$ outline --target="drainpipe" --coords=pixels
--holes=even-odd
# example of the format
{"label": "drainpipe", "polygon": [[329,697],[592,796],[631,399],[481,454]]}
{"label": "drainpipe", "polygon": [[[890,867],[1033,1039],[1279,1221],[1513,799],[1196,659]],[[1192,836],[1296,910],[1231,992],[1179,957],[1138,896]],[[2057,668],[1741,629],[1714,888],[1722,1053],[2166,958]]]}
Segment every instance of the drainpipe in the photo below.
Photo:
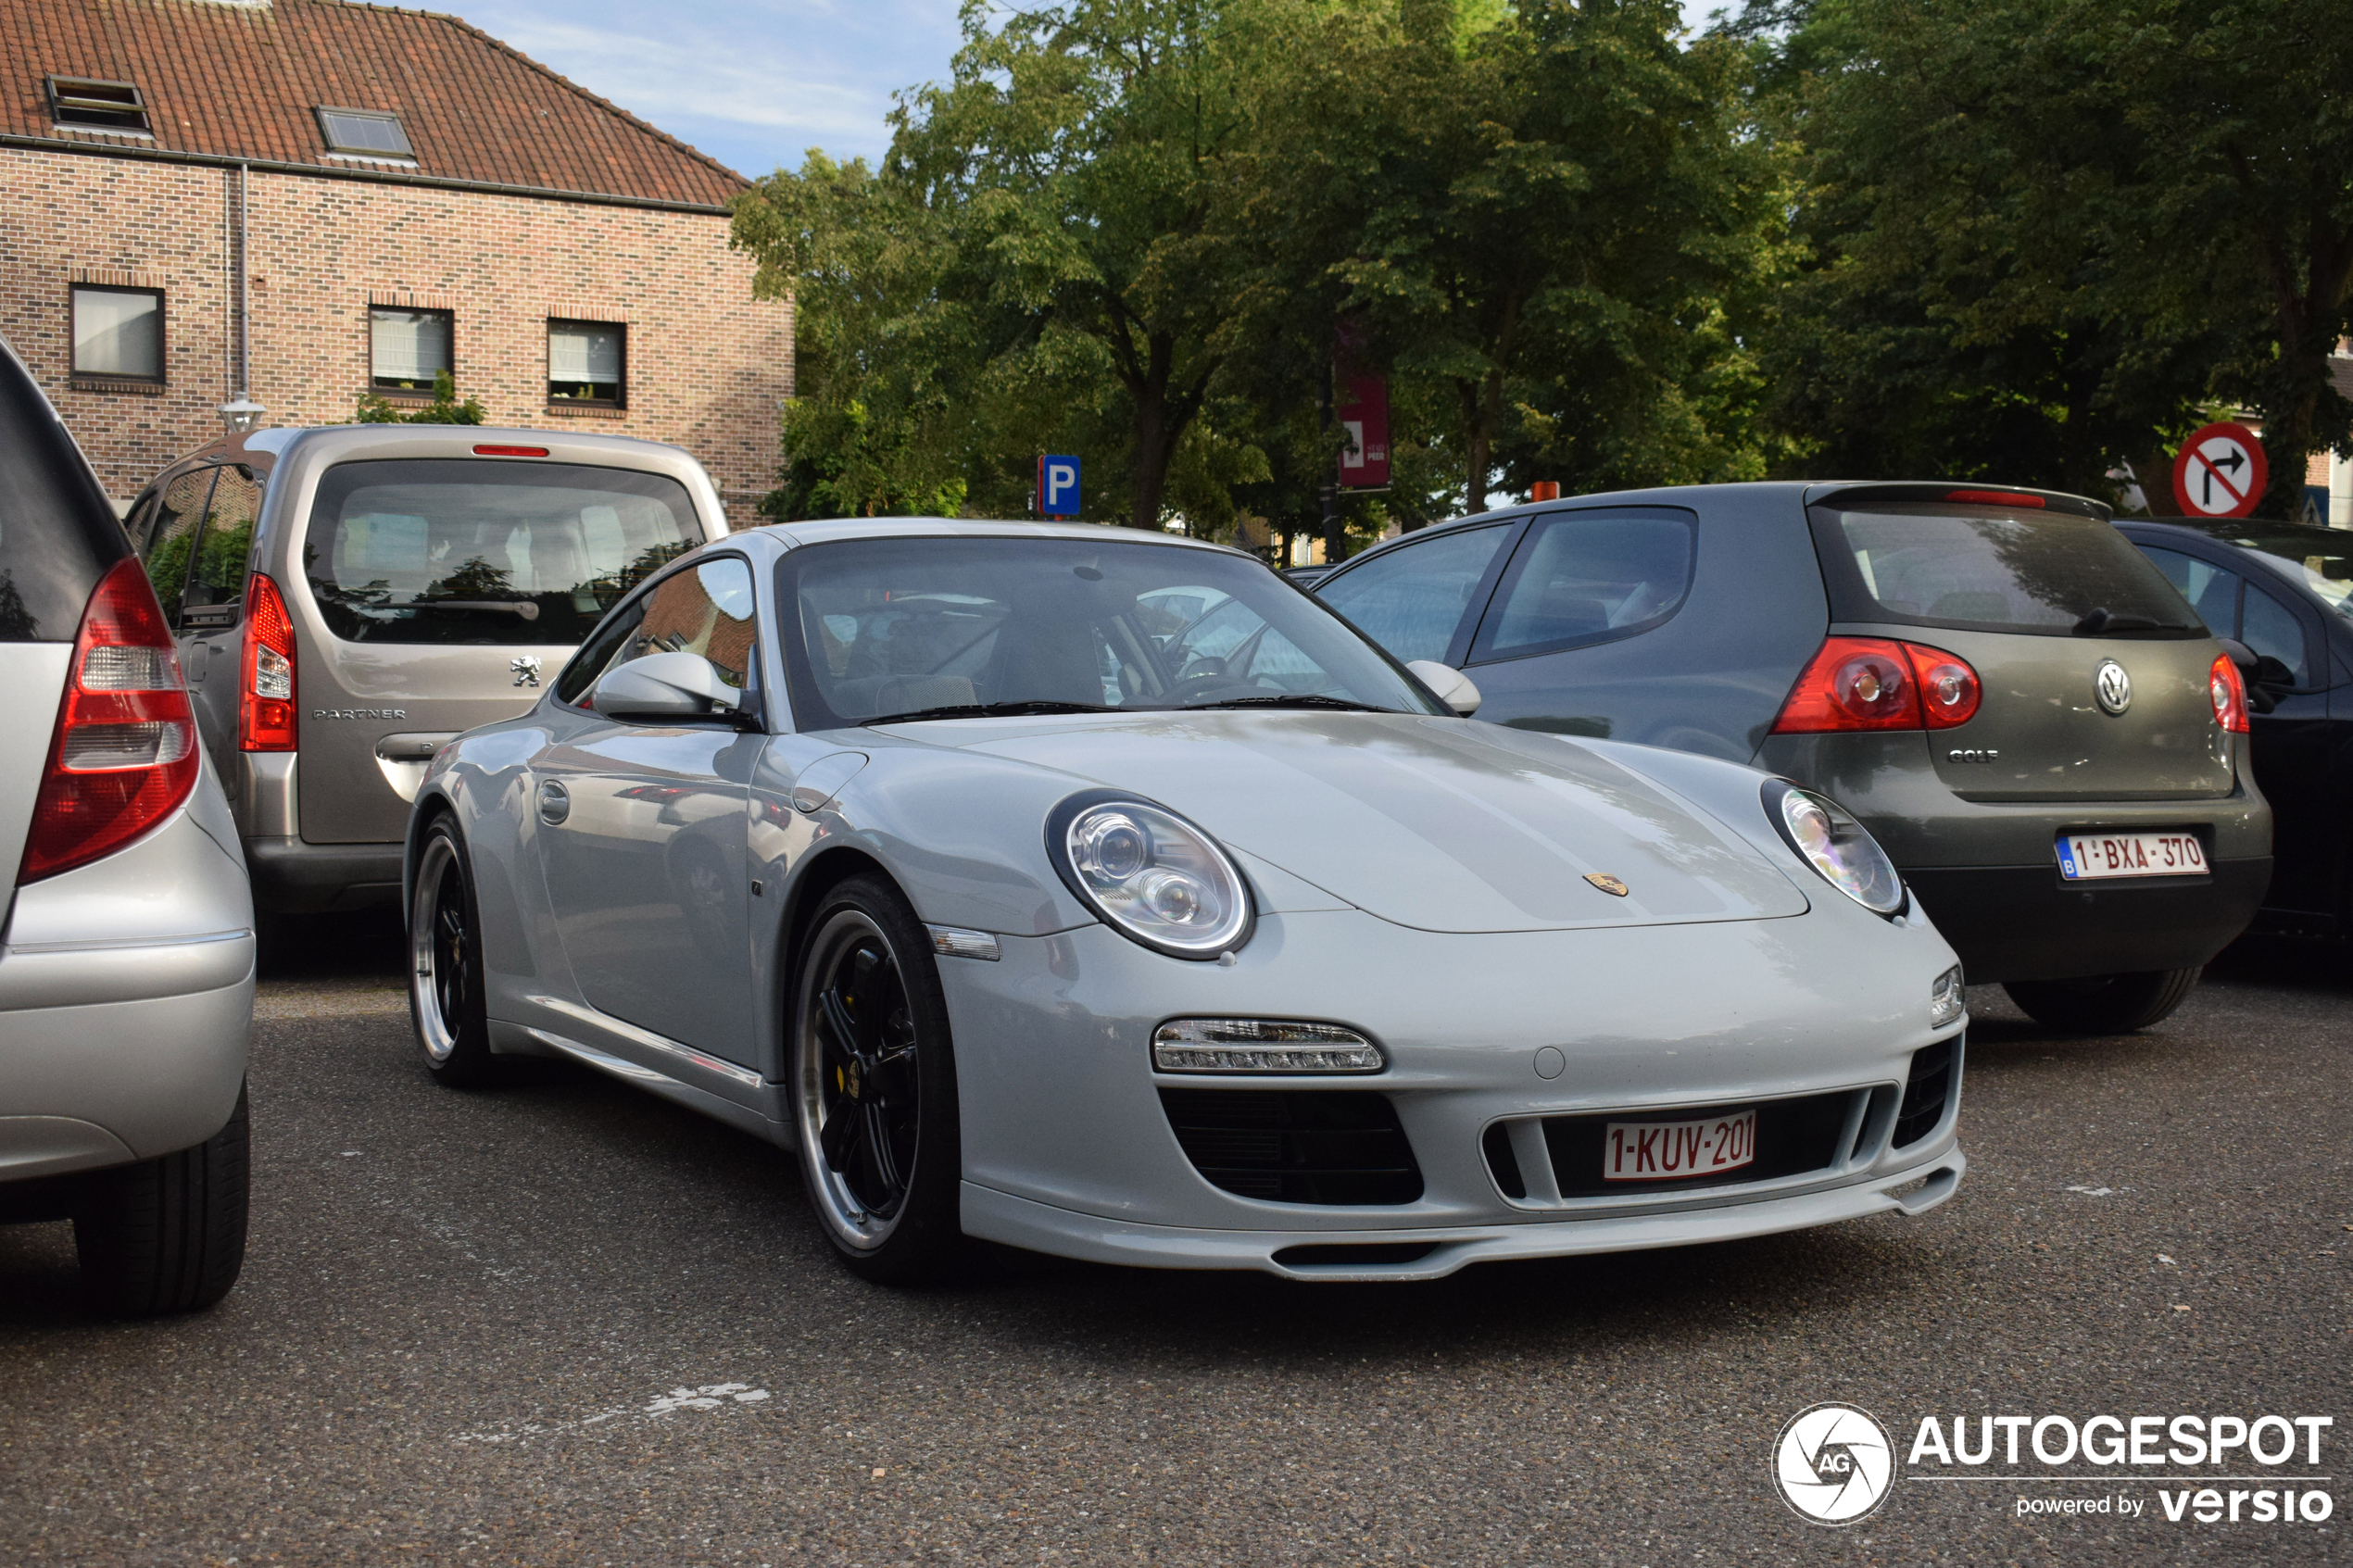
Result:
{"label": "drainpipe", "polygon": [[233,435],[254,430],[266,408],[250,397],[250,323],[247,287],[249,173],[247,165],[240,161],[237,181],[237,227],[233,267],[237,349],[236,384],[230,400],[218,408],[229,432]]}

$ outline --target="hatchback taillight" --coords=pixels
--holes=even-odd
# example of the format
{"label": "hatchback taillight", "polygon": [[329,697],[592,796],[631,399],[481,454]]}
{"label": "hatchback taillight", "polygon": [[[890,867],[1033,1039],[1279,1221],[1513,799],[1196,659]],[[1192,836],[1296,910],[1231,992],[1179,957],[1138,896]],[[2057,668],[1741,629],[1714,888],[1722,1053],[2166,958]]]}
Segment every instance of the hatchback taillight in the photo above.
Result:
{"label": "hatchback taillight", "polygon": [[146,832],[186,801],[201,768],[193,713],[171,637],[154,591],[138,560],[126,558],[102,578],[87,605],[78,633],[47,763],[36,800],[18,875],[19,884],[63,872],[104,856]]}
{"label": "hatchback taillight", "polygon": [[296,749],[296,647],[290,617],[277,586],[269,576],[255,572],[247,584],[240,703],[240,748],[245,751],[284,751]]}
{"label": "hatchback taillight", "polygon": [[2249,732],[2248,711],[2243,676],[2227,653],[2215,658],[2209,672],[2209,697],[2216,723],[2226,732],[2243,734]]}
{"label": "hatchback taillight", "polygon": [[1925,646],[1883,639],[1829,637],[1793,685],[1775,723],[1774,733],[1790,734],[1948,728],[1966,722],[1978,709],[1982,687],[1972,667],[1957,656]]}

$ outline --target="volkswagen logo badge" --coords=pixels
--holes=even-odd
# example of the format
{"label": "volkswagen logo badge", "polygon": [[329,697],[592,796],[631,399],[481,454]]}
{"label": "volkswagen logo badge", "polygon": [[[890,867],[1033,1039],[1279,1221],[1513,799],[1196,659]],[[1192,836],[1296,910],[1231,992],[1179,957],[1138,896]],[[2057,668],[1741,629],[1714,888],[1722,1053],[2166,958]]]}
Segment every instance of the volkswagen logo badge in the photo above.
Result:
{"label": "volkswagen logo badge", "polygon": [[1893,1445],[1878,1421],[1856,1406],[1828,1401],[1803,1411],[1784,1426],[1775,1446],[1774,1477],[1781,1497],[1795,1512],[1810,1523],[1836,1526],[1850,1524],[1872,1513],[1888,1496],[1894,1477]]}
{"label": "volkswagen logo badge", "polygon": [[2131,706],[2133,692],[2131,676],[2120,663],[2110,659],[2103,662],[2096,672],[2095,694],[2100,708],[2112,716],[2123,714]]}

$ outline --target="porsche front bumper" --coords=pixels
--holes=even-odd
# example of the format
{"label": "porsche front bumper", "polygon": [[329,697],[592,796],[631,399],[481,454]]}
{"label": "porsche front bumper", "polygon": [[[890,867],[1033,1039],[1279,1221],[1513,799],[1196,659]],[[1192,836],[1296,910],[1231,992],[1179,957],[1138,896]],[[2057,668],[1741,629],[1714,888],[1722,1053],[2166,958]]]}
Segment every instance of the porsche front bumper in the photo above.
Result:
{"label": "porsche front bumper", "polygon": [[[1916,1053],[1959,1033],[1928,1026],[1929,989],[1953,958],[1931,926],[1896,923],[1820,898],[1807,914],[1789,919],[1584,931],[1460,935],[1420,932],[1347,909],[1270,914],[1232,966],[1165,960],[1098,925],[1039,938],[1001,937],[1002,960],[940,960],[956,1045],[963,1142],[963,1223],[970,1235],[1063,1255],[1160,1267],[1254,1268],[1299,1278],[1434,1278],[1476,1261],[1651,1248],[1780,1232],[1884,1211],[1918,1213],[1949,1197],[1966,1165],[1956,1143],[1958,1065],[1933,1129],[1895,1147],[1892,1130]],[[1818,1167],[1748,1182],[1574,1196],[1510,1194],[1499,1178],[1491,1130],[1540,1118],[1614,1112],[1662,1115],[1815,1098],[1854,1107],[1832,1156]],[[1414,1201],[1367,1204],[1266,1201],[1215,1185],[1187,1156],[1161,1090],[1378,1093],[1393,1108],[1421,1178]],[[1313,1076],[1155,1073],[1149,1041],[1160,1022],[1185,1016],[1316,1020],[1346,1024],[1380,1043],[1390,1064],[1378,1074]]]}

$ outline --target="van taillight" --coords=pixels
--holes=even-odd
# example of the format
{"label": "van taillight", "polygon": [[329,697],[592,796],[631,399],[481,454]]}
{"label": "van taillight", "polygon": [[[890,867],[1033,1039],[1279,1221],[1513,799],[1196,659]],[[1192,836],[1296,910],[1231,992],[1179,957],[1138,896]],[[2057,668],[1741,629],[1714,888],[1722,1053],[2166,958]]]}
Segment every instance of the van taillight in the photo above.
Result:
{"label": "van taillight", "polygon": [[2248,711],[2243,676],[2227,653],[2216,657],[2209,672],[2209,697],[2216,722],[2226,732],[2243,734],[2249,733]]}
{"label": "van taillight", "polygon": [[1792,734],[1948,728],[1966,722],[1978,710],[1982,686],[1973,668],[1957,656],[1925,646],[1883,639],[1830,637],[1796,681],[1773,727],[1773,734]]}
{"label": "van taillight", "polygon": [[242,751],[284,751],[296,749],[296,652],[292,624],[280,592],[270,576],[255,572],[247,584],[239,726]]}
{"label": "van taillight", "polygon": [[17,879],[21,884],[63,872],[110,853],[153,827],[186,801],[201,767],[192,709],[172,640],[154,591],[137,558],[125,558],[102,578],[85,608],[74,648],[46,767],[33,811]]}

